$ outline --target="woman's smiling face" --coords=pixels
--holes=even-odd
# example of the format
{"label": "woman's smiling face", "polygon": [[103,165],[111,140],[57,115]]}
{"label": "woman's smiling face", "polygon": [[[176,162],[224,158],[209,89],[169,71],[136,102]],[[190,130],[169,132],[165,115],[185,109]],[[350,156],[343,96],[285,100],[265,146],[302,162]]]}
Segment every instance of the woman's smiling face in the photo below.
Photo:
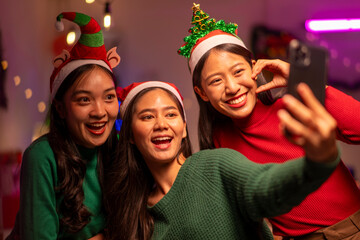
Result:
{"label": "woman's smiling face", "polygon": [[115,86],[112,77],[102,69],[98,67],[80,76],[65,94],[62,102],[56,102],[57,109],[61,117],[65,120],[70,133],[77,144],[81,145],[88,148],[93,148],[104,144],[111,132],[115,122],[118,112],[118,103],[116,95]]}
{"label": "woman's smiling face", "polygon": [[202,89],[195,87],[195,90],[204,101],[209,101],[216,110],[222,114],[231,118],[244,118],[250,115],[253,110],[257,100],[255,91],[257,87],[256,81],[251,78],[252,70],[251,66],[242,56],[229,52],[221,50],[212,50],[204,64],[201,74],[201,83]]}
{"label": "woman's smiling face", "polygon": [[181,147],[182,139],[186,137],[186,124],[183,119],[176,103],[169,93],[161,89],[155,89],[149,91],[139,98],[135,105],[135,110],[132,117],[132,127],[133,137],[132,141],[137,147],[143,156],[148,166],[151,165],[166,164],[175,161]]}

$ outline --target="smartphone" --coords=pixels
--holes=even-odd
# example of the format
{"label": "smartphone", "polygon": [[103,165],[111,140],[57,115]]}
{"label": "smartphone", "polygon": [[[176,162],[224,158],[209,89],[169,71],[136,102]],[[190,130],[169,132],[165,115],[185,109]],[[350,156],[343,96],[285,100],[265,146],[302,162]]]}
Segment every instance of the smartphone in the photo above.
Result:
{"label": "smartphone", "polygon": [[312,46],[301,42],[297,40],[292,40],[289,45],[289,54],[290,70],[288,82],[288,93],[301,100],[296,90],[297,86],[300,82],[306,83],[312,90],[314,94],[320,102],[324,105],[325,99],[325,90],[327,78],[328,51],[324,48],[316,46]]}

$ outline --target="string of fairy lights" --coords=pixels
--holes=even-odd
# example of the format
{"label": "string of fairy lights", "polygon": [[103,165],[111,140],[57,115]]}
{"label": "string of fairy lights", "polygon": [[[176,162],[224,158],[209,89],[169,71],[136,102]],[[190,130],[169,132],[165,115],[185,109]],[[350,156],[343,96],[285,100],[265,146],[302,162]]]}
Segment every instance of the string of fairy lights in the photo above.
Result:
{"label": "string of fairy lights", "polygon": [[[42,113],[43,112],[46,110],[46,105],[44,101],[39,101],[37,105],[38,111]],[[30,88],[26,88],[24,91],[24,95],[27,100],[32,98],[33,94],[32,89]],[[17,75],[13,77],[14,84],[16,87],[20,86],[21,82],[21,80],[20,76]],[[6,71],[8,68],[8,61],[6,60],[2,60],[1,62],[1,66],[4,71]]]}
{"label": "string of fairy lights", "polygon": [[[39,101],[37,104],[37,108],[40,113],[41,113],[45,112],[46,108],[46,103],[43,101]],[[32,98],[33,94],[33,92],[31,88],[26,88],[24,91],[24,95],[26,100],[28,100]],[[20,87],[21,83],[21,77],[17,75],[13,77],[14,84],[16,87]],[[4,59],[1,63],[1,65],[4,71],[8,69],[8,62],[5,60]]]}

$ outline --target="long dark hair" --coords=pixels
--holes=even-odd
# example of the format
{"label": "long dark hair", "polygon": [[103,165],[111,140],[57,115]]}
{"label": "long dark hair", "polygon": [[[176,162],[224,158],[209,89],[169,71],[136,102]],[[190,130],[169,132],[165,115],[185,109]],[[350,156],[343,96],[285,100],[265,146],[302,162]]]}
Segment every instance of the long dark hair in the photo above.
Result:
{"label": "long dark hair", "polygon": [[[198,136],[200,149],[211,149],[215,148],[213,140],[213,131],[216,126],[220,124],[225,124],[231,122],[231,118],[228,117],[220,113],[212,106],[210,102],[206,102],[194,91],[198,102],[200,111],[199,115],[198,126]],[[213,48],[208,51],[201,57],[194,70],[192,79],[193,83],[193,87],[197,87],[202,90],[201,81],[201,73],[205,63],[209,56],[212,50],[224,51],[236,54],[242,56],[249,64],[252,68],[252,60],[253,58],[251,52],[244,48],[240,46],[235,44],[230,44],[228,43],[219,45]],[[271,104],[272,100],[270,90],[256,96],[265,104]],[[266,83],[264,79],[260,79],[262,80],[258,80],[258,85]]]}
{"label": "long dark hair", "polygon": [[[123,118],[123,123],[119,135],[119,143],[117,149],[117,157],[105,172],[105,207],[107,211],[107,216],[108,222],[106,235],[107,239],[121,240],[136,239],[143,240],[150,239],[152,235],[154,222],[152,217],[147,209],[147,203],[148,197],[153,189],[154,184],[154,180],[140,152],[135,145],[130,142],[132,138],[132,132],[131,125],[136,103],[144,94],[156,88],[156,87],[143,89],[129,104]],[[178,154],[183,154],[186,158],[192,154],[190,140],[188,136],[182,140],[181,147]],[[174,95],[167,90],[159,88],[169,93],[177,106],[184,120],[184,113],[180,104]]]}
{"label": "long dark hair", "polygon": [[[53,103],[50,109],[50,130],[48,134],[49,143],[54,153],[57,165],[58,185],[55,189],[58,196],[64,197],[59,207],[58,212],[61,217],[60,221],[60,225],[63,230],[72,233],[77,232],[84,228],[90,221],[91,214],[87,208],[83,203],[84,199],[83,182],[86,171],[86,166],[87,160],[81,157],[77,146],[67,127],[65,120],[61,118]],[[65,94],[68,90],[76,81],[80,77],[96,68],[100,68],[107,72],[114,80],[112,73],[106,69],[100,66],[91,64],[82,66],[73,71],[63,82],[58,91],[55,97],[55,101],[62,101]],[[108,139],[99,149],[98,168],[98,175],[101,186],[103,183],[103,163],[110,161],[117,142],[115,129],[114,127]]]}

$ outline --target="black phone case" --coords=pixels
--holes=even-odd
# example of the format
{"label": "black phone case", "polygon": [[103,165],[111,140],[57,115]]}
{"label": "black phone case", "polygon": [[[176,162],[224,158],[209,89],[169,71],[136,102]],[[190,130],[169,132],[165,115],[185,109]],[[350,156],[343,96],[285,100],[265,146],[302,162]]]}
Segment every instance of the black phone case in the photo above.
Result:
{"label": "black phone case", "polygon": [[312,46],[302,43],[297,40],[291,40],[289,47],[289,54],[290,70],[288,82],[288,93],[292,95],[301,100],[296,90],[297,85],[301,82],[307,83],[312,90],[314,94],[321,103],[324,104],[325,98],[325,89],[327,78],[327,71],[328,53],[326,49],[324,48]]}

